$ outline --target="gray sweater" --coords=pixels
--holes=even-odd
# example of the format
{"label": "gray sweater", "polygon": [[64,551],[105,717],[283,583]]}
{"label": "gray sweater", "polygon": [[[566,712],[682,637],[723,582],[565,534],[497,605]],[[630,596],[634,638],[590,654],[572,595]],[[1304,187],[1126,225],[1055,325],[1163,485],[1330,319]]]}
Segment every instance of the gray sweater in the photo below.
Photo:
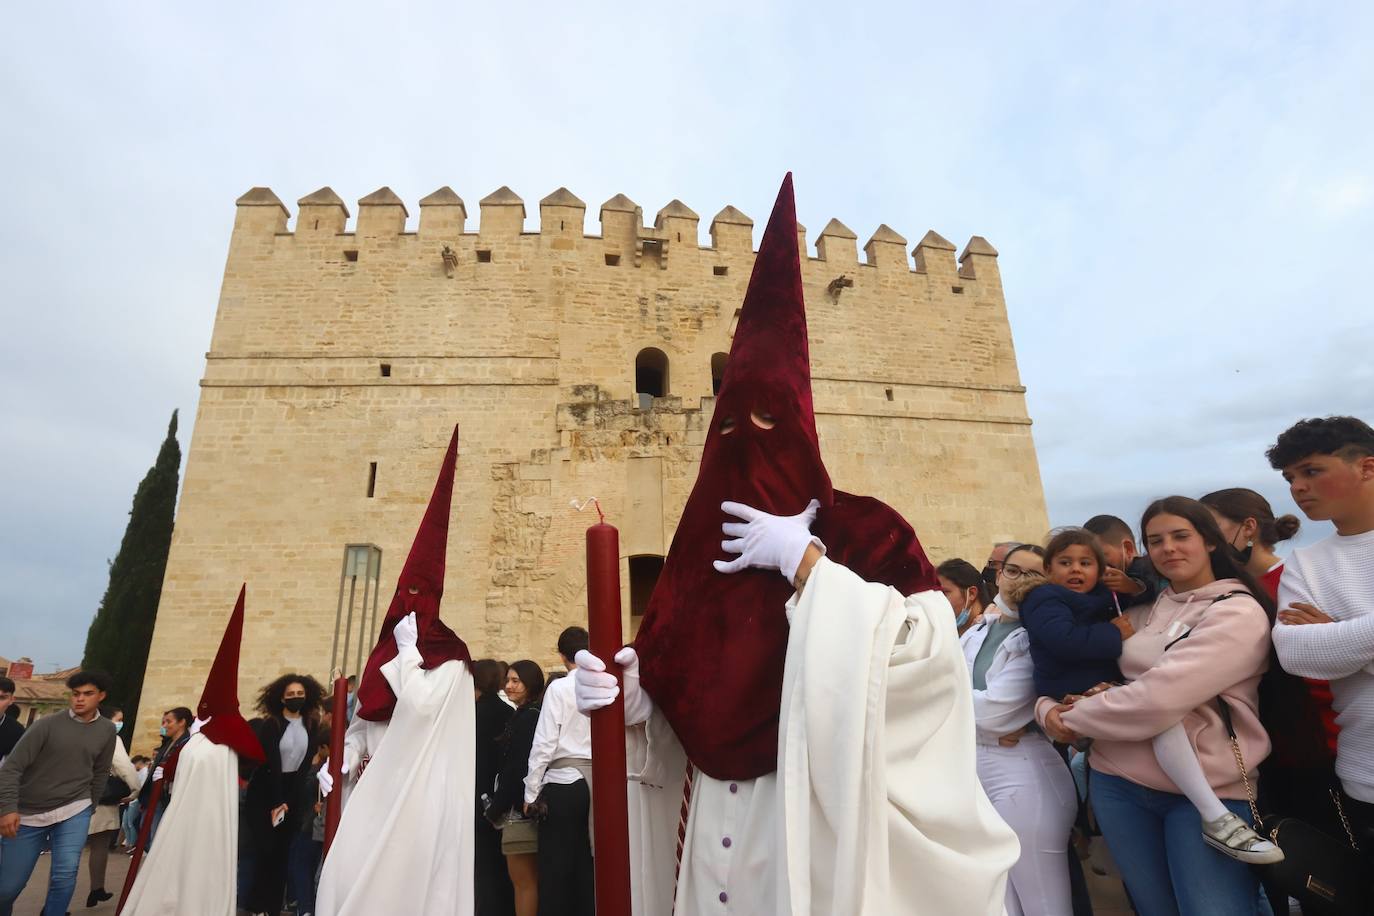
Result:
{"label": "gray sweater", "polygon": [[82,722],[74,718],[68,710],[43,717],[31,725],[0,768],[0,816],[17,812],[23,816],[44,813],[87,797],[95,805],[102,794],[110,768],[116,735],[112,722],[100,716],[90,722]]}

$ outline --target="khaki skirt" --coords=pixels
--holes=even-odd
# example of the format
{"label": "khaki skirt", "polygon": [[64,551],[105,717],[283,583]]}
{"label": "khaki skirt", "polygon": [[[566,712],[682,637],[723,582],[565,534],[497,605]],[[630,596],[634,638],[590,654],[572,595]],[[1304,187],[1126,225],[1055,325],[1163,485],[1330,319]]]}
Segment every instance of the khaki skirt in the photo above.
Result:
{"label": "khaki skirt", "polygon": [[501,850],[504,855],[533,854],[538,851],[538,829],[535,821],[528,819],[509,820],[503,827],[501,833]]}

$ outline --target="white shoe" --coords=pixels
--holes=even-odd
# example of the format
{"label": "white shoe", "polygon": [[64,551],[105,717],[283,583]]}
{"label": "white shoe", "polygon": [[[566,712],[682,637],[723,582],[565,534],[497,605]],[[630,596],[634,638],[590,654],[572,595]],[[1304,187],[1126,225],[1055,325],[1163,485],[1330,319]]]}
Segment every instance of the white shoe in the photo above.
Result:
{"label": "white shoe", "polygon": [[1228,857],[1250,864],[1271,864],[1283,861],[1285,855],[1275,844],[1261,837],[1234,813],[1228,812],[1216,820],[1202,823],[1204,840],[1211,846]]}

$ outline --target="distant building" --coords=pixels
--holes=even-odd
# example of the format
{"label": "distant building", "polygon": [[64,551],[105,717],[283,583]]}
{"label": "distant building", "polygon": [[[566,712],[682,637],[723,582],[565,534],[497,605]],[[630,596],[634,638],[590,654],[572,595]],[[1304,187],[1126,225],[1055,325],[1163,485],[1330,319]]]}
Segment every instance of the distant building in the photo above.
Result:
{"label": "distant building", "polygon": [[41,716],[67,708],[69,692],[65,685],[66,680],[79,669],[74,667],[45,674],[34,674],[34,663],[27,657],[11,660],[0,657],[0,675],[12,679],[16,686],[13,708],[17,708],[19,722],[26,726]]}

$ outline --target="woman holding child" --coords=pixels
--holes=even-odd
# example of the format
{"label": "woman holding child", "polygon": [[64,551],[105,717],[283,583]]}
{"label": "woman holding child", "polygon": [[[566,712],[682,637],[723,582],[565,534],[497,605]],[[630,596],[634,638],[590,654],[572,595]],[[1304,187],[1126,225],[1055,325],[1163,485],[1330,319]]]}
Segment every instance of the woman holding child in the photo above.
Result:
{"label": "woman holding child", "polygon": [[[1108,624],[1120,631],[1119,666],[1128,684],[1106,683],[1040,699],[1036,712],[1050,737],[1070,744],[1092,738],[1090,795],[1094,811],[1139,914],[1253,915],[1256,911],[1257,877],[1247,863],[1275,862],[1283,854],[1250,830],[1246,788],[1221,715],[1218,697],[1229,711],[1250,782],[1271,748],[1258,714],[1258,685],[1269,659],[1274,600],[1236,558],[1208,509],[1196,500],[1175,496],[1153,502],[1143,515],[1142,528],[1150,561],[1170,586],[1151,606],[1133,606],[1120,622],[1080,616],[1075,622],[1084,628]],[[1064,571],[1056,575],[1053,557],[1047,557],[1051,580],[1085,598],[1097,587],[1088,562],[1064,563]],[[1094,667],[1111,651],[1109,634],[1097,629],[1094,636],[1068,643],[1069,651],[1091,647]],[[1025,602],[1023,609],[1035,653],[1036,634]],[[1045,651],[1064,653],[1064,647],[1049,646]]]}
{"label": "woman holding child", "polygon": [[1067,767],[1043,734],[1034,725],[1035,692],[1027,637],[1016,610],[1014,597],[1026,584],[1043,582],[1041,547],[1023,544],[1008,552],[998,576],[999,593],[994,605],[986,610],[981,621],[964,632],[961,641],[973,680],[978,777],[999,815],[1017,834],[1022,853],[1010,872],[1006,893],[1006,908],[1009,916],[1068,916],[1072,911],[1067,850],[1070,831],[1077,811],[1077,795]]}

